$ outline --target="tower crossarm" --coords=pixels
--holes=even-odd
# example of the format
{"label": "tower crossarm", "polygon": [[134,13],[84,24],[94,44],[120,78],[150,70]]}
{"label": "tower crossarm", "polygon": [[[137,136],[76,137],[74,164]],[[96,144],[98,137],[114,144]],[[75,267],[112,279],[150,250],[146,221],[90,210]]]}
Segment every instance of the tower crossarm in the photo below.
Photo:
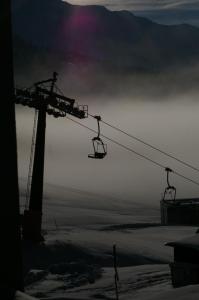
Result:
{"label": "tower crossarm", "polygon": [[18,89],[20,88],[15,89],[15,103],[20,104],[34,108],[39,110],[41,108],[45,106],[46,107],[46,111],[49,115],[53,115],[55,117],[65,117],[67,113],[81,119],[88,117],[88,105],[78,105],[75,100],[65,96],[59,94],[54,92],[53,93],[47,89],[35,85],[35,90],[22,89]]}

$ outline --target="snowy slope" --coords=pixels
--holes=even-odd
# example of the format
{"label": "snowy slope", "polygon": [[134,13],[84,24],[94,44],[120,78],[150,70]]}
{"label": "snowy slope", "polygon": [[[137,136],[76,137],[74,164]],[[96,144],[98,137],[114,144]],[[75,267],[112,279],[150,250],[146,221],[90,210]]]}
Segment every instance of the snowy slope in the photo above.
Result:
{"label": "snowy slope", "polygon": [[[194,299],[199,287],[174,290],[171,285],[170,271],[168,263],[173,259],[172,248],[166,247],[165,243],[192,236],[196,231],[197,227],[165,226],[159,226],[159,210],[136,203],[131,203],[114,199],[107,199],[101,195],[92,194],[72,189],[57,188],[47,185],[45,189],[44,214],[44,222],[43,226],[46,243],[37,246],[24,244],[24,264],[26,292],[39,299],[61,300],[66,299],[115,299],[114,274],[112,250],[114,243],[117,247],[118,270],[120,279],[119,286],[120,299],[128,300],[132,298],[137,300],[154,299],[163,300],[167,299],[171,300],[177,297],[183,300]],[[22,189],[20,200],[24,200],[24,194]],[[17,300],[23,300],[19,296]]]}
{"label": "snowy slope", "polygon": [[[126,284],[126,291],[125,296],[120,297],[120,299],[129,300],[129,299],[140,300],[176,300],[176,298],[180,300],[194,300],[198,299],[199,289],[199,285],[191,286],[184,287],[182,288],[166,290],[170,288],[165,286],[167,285],[163,283],[158,283],[155,287],[153,286],[150,288],[145,288],[140,291],[136,292],[133,294],[129,291],[127,282]],[[98,287],[94,287],[92,288],[97,292],[93,296],[89,295],[76,297],[69,292],[67,295],[63,296],[64,295],[60,296],[58,294],[47,299],[55,300],[59,300],[80,299],[78,300],[92,299],[96,298],[97,299],[114,299],[114,295],[113,288],[112,289],[111,296],[104,296],[100,294],[98,294],[98,288],[101,285],[99,284],[98,283]],[[17,292],[15,300],[33,300],[37,299],[26,295],[19,292]],[[102,290],[102,287],[99,289]],[[42,298],[45,299],[47,298]]]}

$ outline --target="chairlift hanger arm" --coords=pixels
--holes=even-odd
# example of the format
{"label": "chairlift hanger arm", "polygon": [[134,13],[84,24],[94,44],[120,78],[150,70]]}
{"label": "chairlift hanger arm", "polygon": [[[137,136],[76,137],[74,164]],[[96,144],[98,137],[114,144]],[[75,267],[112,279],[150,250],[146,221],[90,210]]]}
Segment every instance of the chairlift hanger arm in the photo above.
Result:
{"label": "chairlift hanger arm", "polygon": [[168,167],[166,167],[165,170],[167,173],[167,182],[168,188],[172,188],[171,187],[169,180],[169,174],[173,172],[173,170]]}
{"label": "chairlift hanger arm", "polygon": [[94,117],[97,121],[98,129],[98,136],[97,136],[99,140],[101,132],[100,130],[100,126],[101,116],[99,116],[95,115]]}
{"label": "chairlift hanger arm", "polygon": [[172,171],[173,173],[173,170],[167,167],[166,166],[165,170],[167,173],[167,187],[165,189],[163,199],[164,200],[166,199],[166,195],[170,194],[168,195],[170,195],[172,199],[170,200],[175,201],[176,197],[176,189],[173,185],[172,187],[169,181],[169,175]]}

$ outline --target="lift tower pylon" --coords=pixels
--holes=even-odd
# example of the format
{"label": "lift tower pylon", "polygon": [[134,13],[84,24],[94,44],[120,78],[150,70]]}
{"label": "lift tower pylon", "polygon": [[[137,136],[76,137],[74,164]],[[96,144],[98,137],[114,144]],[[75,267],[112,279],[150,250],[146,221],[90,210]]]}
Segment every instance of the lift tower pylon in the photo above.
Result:
{"label": "lift tower pylon", "polygon": [[[31,187],[29,203],[29,209],[24,211],[24,218],[23,235],[24,239],[30,239],[36,241],[42,241],[43,237],[41,233],[42,217],[42,206],[43,192],[44,170],[45,148],[46,117],[47,101],[43,101],[40,106],[38,114],[37,128],[35,148],[34,155],[34,161],[33,166]],[[54,87],[57,80],[57,74],[55,71],[53,74],[53,78],[45,81],[40,82],[35,84],[35,93],[38,94],[37,87],[40,85],[51,81],[51,85],[49,97],[50,99],[53,95]]]}
{"label": "lift tower pylon", "polygon": [[[88,109],[87,105],[79,105],[72,99],[60,94],[56,86],[57,74],[55,71],[52,78],[35,83],[33,89],[15,89],[15,102],[18,104],[22,104],[36,109],[38,112],[37,128],[35,145],[34,150],[34,158],[30,193],[29,204],[28,208],[24,211],[22,231],[23,233],[23,239],[35,242],[40,242],[44,240],[41,232],[42,226],[43,196],[44,169],[45,149],[46,116],[46,113],[57,118],[60,117],[65,117],[67,113],[81,119],[88,117]],[[51,84],[50,89],[45,86],[50,83]]]}

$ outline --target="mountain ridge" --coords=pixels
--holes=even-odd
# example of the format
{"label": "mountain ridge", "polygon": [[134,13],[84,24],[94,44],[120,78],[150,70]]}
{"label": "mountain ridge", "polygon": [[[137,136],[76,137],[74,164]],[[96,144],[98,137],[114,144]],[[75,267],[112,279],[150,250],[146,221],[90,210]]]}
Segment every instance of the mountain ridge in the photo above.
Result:
{"label": "mountain ridge", "polygon": [[[13,0],[13,24],[15,39],[21,39],[26,46],[23,51],[29,50],[29,59],[31,62],[31,55],[43,61],[43,57],[52,62],[64,64],[69,62],[79,66],[86,65],[94,65],[106,71],[117,72],[134,72],[143,71],[158,72],[165,69],[179,67],[193,64],[198,61],[199,55],[199,28],[187,24],[177,25],[166,25],[158,24],[144,17],[135,16],[132,12],[123,10],[119,11],[111,11],[102,6],[96,5],[83,6],[70,4],[59,0],[33,0],[21,1]],[[18,50],[19,45],[15,42],[15,53],[22,53],[23,49]],[[20,63],[24,63],[22,58]]]}

